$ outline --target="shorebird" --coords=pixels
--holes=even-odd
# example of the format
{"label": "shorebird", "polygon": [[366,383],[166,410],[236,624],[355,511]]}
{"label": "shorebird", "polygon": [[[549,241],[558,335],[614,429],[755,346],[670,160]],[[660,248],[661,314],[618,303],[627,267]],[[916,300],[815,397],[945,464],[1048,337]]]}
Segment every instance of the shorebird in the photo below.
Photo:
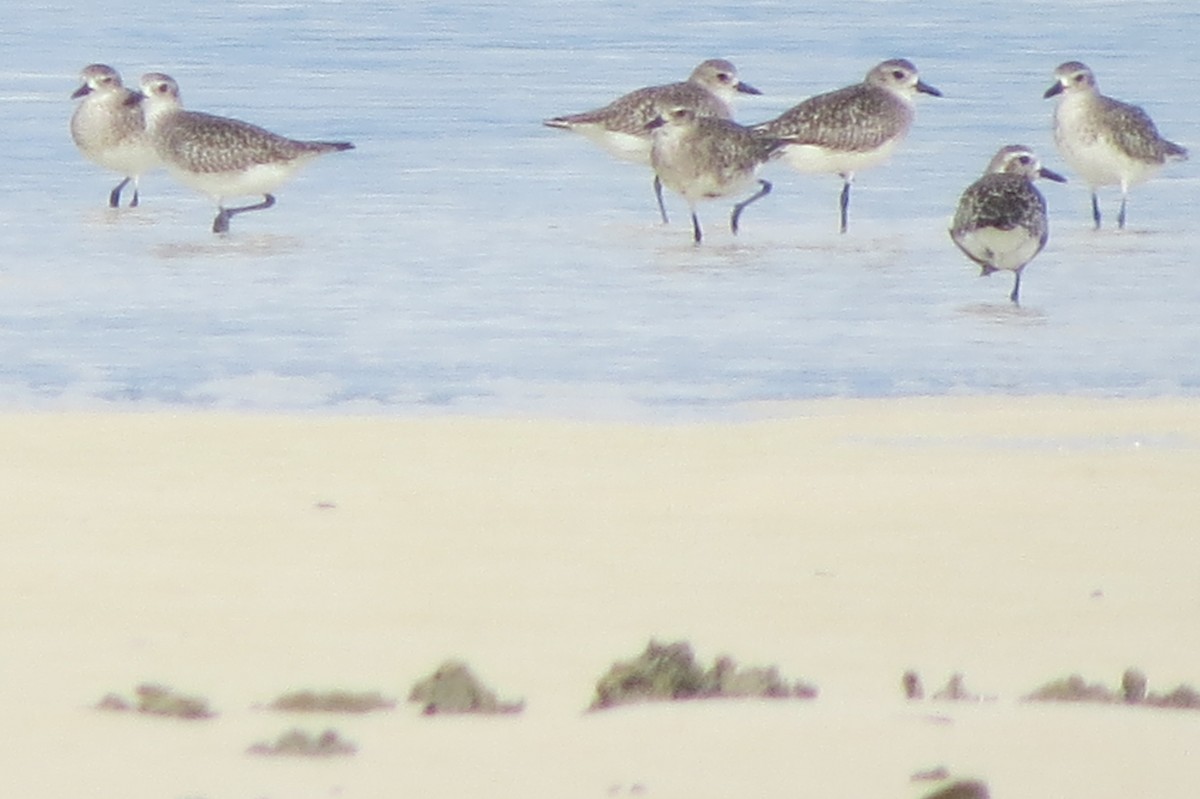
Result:
{"label": "shorebird", "polygon": [[73,99],[83,98],[74,111],[70,123],[70,132],[77,147],[88,160],[123,176],[123,180],[109,193],[109,207],[119,208],[121,191],[132,181],[134,188],[130,207],[139,206],[139,177],[161,163],[146,135],[143,108],[136,102],[137,93],[125,87],[117,71],[108,65],[91,63],[81,71],[81,86],[71,95]]}
{"label": "shorebird", "polygon": [[1055,82],[1044,94],[1045,98],[1062,95],[1054,114],[1054,136],[1059,151],[1068,164],[1086,180],[1092,191],[1092,210],[1095,229],[1102,227],[1097,191],[1102,186],[1119,185],[1122,194],[1117,227],[1125,228],[1127,196],[1131,186],[1149,179],[1168,161],[1180,161],[1189,158],[1186,149],[1161,137],[1153,121],[1142,108],[1101,95],[1093,71],[1078,60],[1059,65],[1055,71]]}
{"label": "shorebird", "polygon": [[[674,107],[654,118],[646,126],[652,133],[651,163],[662,184],[681,195],[688,203],[691,213],[695,244],[702,242],[702,233],[696,210],[699,201],[723,197],[742,192],[754,184],[759,166],[778,154],[784,142],[753,135],[748,129],[728,119],[700,116],[690,107]],[[771,183],[758,178],[759,191],[735,205],[730,218],[730,228],[735,235],[738,231],[740,215],[745,208],[771,191]]]}
{"label": "shorebird", "polygon": [[861,83],[809,98],[771,121],[751,126],[751,130],[766,137],[789,140],[781,159],[800,172],[836,174],[844,180],[840,198],[840,231],[847,232],[850,191],[855,174],[885,162],[908,133],[915,116],[915,97],[918,92],[941,97],[941,92],[920,79],[917,68],[907,59],[891,59],[876,65]]}
{"label": "shorebird", "polygon": [[[228,232],[231,217],[239,213],[270,208],[276,202],[272,192],[302,166],[322,154],[354,148],[350,142],[296,141],[239,120],[183,109],[176,81],[163,73],[147,73],[141,79],[141,92],[145,100],[148,135],[169,173],[186,185],[211,196],[219,207],[211,230],[216,233]],[[224,206],[225,198],[261,194],[263,202],[229,209]]]}
{"label": "shorebird", "polygon": [[981,266],[981,276],[1001,270],[1013,271],[1016,279],[1009,299],[1018,305],[1022,270],[1043,248],[1048,238],[1048,228],[1045,199],[1034,185],[1034,179],[1043,178],[1058,182],[1067,182],[1064,177],[1042,166],[1032,149],[1021,145],[1010,145],[1000,149],[991,160],[983,176],[966,189],[959,201],[950,231],[951,238],[964,254]]}
{"label": "shorebird", "polygon": [[[731,103],[738,94],[762,94],[759,90],[741,81],[733,64],[724,59],[711,59],[703,62],[694,69],[687,81],[635,90],[599,109],[545,120],[543,125],[579,132],[618,159],[650,165],[651,137],[646,125],[659,116],[661,109],[689,108],[698,115],[729,119],[733,117]],[[664,225],[668,219],[663,199],[661,180],[656,175],[653,186]]]}

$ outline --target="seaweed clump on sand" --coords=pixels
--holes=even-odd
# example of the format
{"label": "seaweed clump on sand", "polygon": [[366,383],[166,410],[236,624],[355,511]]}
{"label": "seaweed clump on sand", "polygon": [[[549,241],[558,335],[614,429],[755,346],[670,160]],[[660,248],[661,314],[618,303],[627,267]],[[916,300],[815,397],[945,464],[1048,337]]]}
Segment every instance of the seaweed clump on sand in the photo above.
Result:
{"label": "seaweed clump on sand", "polygon": [[663,644],[651,640],[641,655],[631,660],[616,662],[597,683],[595,696],[589,710],[597,710],[628,703],[713,698],[814,698],[817,694],[817,687],[801,681],[789,683],[781,678],[775,666],[739,668],[731,657],[721,656],[707,669],[696,662],[691,646],[685,641]]}
{"label": "seaweed clump on sand", "polygon": [[1102,683],[1088,683],[1080,674],[1073,674],[1067,677],[1053,680],[1039,687],[1025,697],[1028,701],[1079,702],[1090,702],[1103,703],[1116,701],[1116,694]]}
{"label": "seaweed clump on sand", "polygon": [[299,729],[293,729],[284,733],[273,743],[258,742],[247,749],[248,754],[270,756],[323,757],[354,755],[358,747],[344,739],[333,729],[326,730],[319,735],[313,735]]}
{"label": "seaweed clump on sand", "polygon": [[990,795],[986,783],[978,780],[957,780],[942,787],[927,795],[924,799],[989,799]]}
{"label": "seaweed clump on sand", "polygon": [[322,692],[304,690],[289,693],[279,696],[269,705],[270,709],[287,712],[363,713],[379,710],[389,710],[395,707],[395,701],[384,697],[378,692],[355,692],[340,690],[334,690]]}
{"label": "seaweed clump on sand", "polygon": [[1165,694],[1151,693],[1144,698],[1143,704],[1156,707],[1179,709],[1200,709],[1200,692],[1188,685],[1184,684]]}
{"label": "seaweed clump on sand", "polygon": [[475,713],[480,714],[508,714],[521,712],[524,708],[524,700],[500,701],[493,690],[486,687],[476,676],[465,662],[454,660],[446,660],[433,673],[415,683],[409,694],[408,701],[421,704],[424,715]]}
{"label": "seaweed clump on sand", "polygon": [[1200,693],[1187,684],[1181,685],[1166,694],[1147,691],[1148,682],[1144,674],[1138,669],[1130,668],[1123,673],[1120,686],[1116,691],[1100,683],[1088,683],[1078,674],[1052,681],[1040,687],[1024,698],[1030,701],[1050,701],[1116,703],[1163,708],[1188,709],[1200,709]]}
{"label": "seaweed clump on sand", "polygon": [[204,698],[183,695],[167,687],[151,683],[144,683],[137,686],[135,690],[136,700],[130,701],[116,694],[108,694],[97,703],[96,708],[109,711],[135,711],[139,713],[192,720],[209,718],[215,715]]}

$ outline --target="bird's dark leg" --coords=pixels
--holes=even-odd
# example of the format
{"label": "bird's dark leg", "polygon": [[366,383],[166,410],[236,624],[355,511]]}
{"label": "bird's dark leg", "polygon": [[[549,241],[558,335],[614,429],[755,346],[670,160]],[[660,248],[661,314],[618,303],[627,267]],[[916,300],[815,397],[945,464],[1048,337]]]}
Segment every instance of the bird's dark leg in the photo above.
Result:
{"label": "bird's dark leg", "polygon": [[118,208],[120,204],[120,195],[125,186],[131,181],[131,177],[126,177],[110,192],[109,203],[109,208]]}
{"label": "bird's dark leg", "polygon": [[138,182],[136,179],[134,182],[134,190],[132,199],[129,208],[138,207],[139,203],[139,189]]}
{"label": "bird's dark leg", "polygon": [[263,202],[247,206],[232,208],[221,208],[214,221],[212,229],[213,233],[223,233],[228,232],[230,219],[235,215],[243,212],[266,209],[272,207],[275,203],[275,199],[273,195],[265,193]]}
{"label": "bird's dark leg", "polygon": [[747,206],[771,192],[772,185],[769,181],[759,179],[759,183],[761,187],[759,191],[745,200],[735,205],[731,217],[731,229],[733,234],[737,235],[740,215]]}
{"label": "bird's dark leg", "polygon": [[1017,270],[1015,273],[1015,279],[1013,289],[1010,295],[1010,300],[1015,306],[1019,306],[1019,295],[1021,276],[1021,271]]}
{"label": "bird's dark leg", "polygon": [[700,224],[696,213],[694,210],[692,213],[693,230],[694,234],[694,241],[696,244],[700,244],[702,240],[702,234]]}
{"label": "bird's dark leg", "polygon": [[849,178],[845,178],[843,189],[840,198],[840,232],[844,234],[848,228],[848,211],[850,196],[851,182]]}
{"label": "bird's dark leg", "polygon": [[1126,209],[1127,195],[1123,190],[1118,216],[1118,228],[1123,230],[1125,228],[1126,220]]}
{"label": "bird's dark leg", "polygon": [[669,224],[669,220],[664,201],[663,194],[663,188],[661,180],[656,173],[653,185],[662,221],[664,225]]}
{"label": "bird's dark leg", "polygon": [[1092,194],[1092,208],[1094,224],[1094,228],[1098,231],[1101,227],[1101,214],[1097,195],[1094,191]]}

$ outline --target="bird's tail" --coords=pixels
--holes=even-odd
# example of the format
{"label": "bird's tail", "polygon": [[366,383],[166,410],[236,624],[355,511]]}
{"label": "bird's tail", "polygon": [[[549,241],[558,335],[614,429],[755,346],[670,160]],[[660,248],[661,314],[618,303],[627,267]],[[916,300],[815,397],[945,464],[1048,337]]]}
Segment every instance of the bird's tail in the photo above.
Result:
{"label": "bird's tail", "polygon": [[1164,142],[1164,146],[1166,160],[1177,161],[1186,161],[1189,157],[1189,153],[1187,149],[1179,145],[1172,142]]}

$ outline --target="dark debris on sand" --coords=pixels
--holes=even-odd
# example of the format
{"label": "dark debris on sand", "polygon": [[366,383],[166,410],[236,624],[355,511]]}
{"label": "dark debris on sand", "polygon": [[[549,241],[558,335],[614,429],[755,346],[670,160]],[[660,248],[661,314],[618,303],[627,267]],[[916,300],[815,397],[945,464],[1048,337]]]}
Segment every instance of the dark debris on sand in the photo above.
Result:
{"label": "dark debris on sand", "polygon": [[180,694],[167,687],[151,683],[144,683],[137,686],[135,690],[136,700],[131,701],[114,693],[107,694],[97,704],[95,708],[108,711],[135,711],[139,713],[192,720],[209,718],[216,715],[208,706],[207,701],[202,698]]}
{"label": "dark debris on sand", "polygon": [[321,692],[304,690],[284,694],[277,698],[269,705],[270,709],[286,712],[362,713],[380,710],[389,710],[395,708],[395,701],[384,697],[378,691],[364,692],[354,692],[342,690],[334,690]]}
{"label": "dark debris on sand", "polygon": [[323,757],[354,755],[358,747],[344,739],[333,729],[326,730],[319,735],[313,735],[299,729],[293,729],[284,733],[273,743],[255,743],[246,750],[248,754],[267,756]]}
{"label": "dark debris on sand", "polygon": [[788,683],[781,678],[776,667],[757,667],[739,668],[731,657],[722,656],[706,669],[697,664],[690,644],[685,641],[663,644],[651,640],[641,655],[634,659],[616,662],[597,683],[595,697],[589,709],[596,710],[628,703],[711,698],[795,698],[810,699],[817,696],[817,688],[805,682]]}
{"label": "dark debris on sand", "polygon": [[520,713],[524,708],[524,701],[500,701],[492,690],[488,688],[479,680],[466,663],[455,660],[449,660],[442,663],[432,674],[416,683],[410,693],[408,701],[421,704],[424,715],[473,713],[482,714],[505,714]]}
{"label": "dark debris on sand", "polygon": [[942,787],[927,795],[923,799],[991,799],[986,783],[978,780],[957,780]]}
{"label": "dark debris on sand", "polygon": [[1089,683],[1081,676],[1077,674],[1054,680],[1036,689],[1024,698],[1028,701],[1117,703],[1163,708],[1182,709],[1200,709],[1200,693],[1187,684],[1181,685],[1166,693],[1148,692],[1148,680],[1140,670],[1132,668],[1123,673],[1119,689],[1114,690],[1101,683]]}
{"label": "dark debris on sand", "polygon": [[[976,702],[991,701],[996,697],[981,695],[969,689],[966,685],[964,675],[956,672],[949,677],[945,685],[933,693],[931,699],[939,701]],[[925,693],[919,672],[909,669],[902,674],[901,684],[906,698],[915,701],[925,699]]]}

